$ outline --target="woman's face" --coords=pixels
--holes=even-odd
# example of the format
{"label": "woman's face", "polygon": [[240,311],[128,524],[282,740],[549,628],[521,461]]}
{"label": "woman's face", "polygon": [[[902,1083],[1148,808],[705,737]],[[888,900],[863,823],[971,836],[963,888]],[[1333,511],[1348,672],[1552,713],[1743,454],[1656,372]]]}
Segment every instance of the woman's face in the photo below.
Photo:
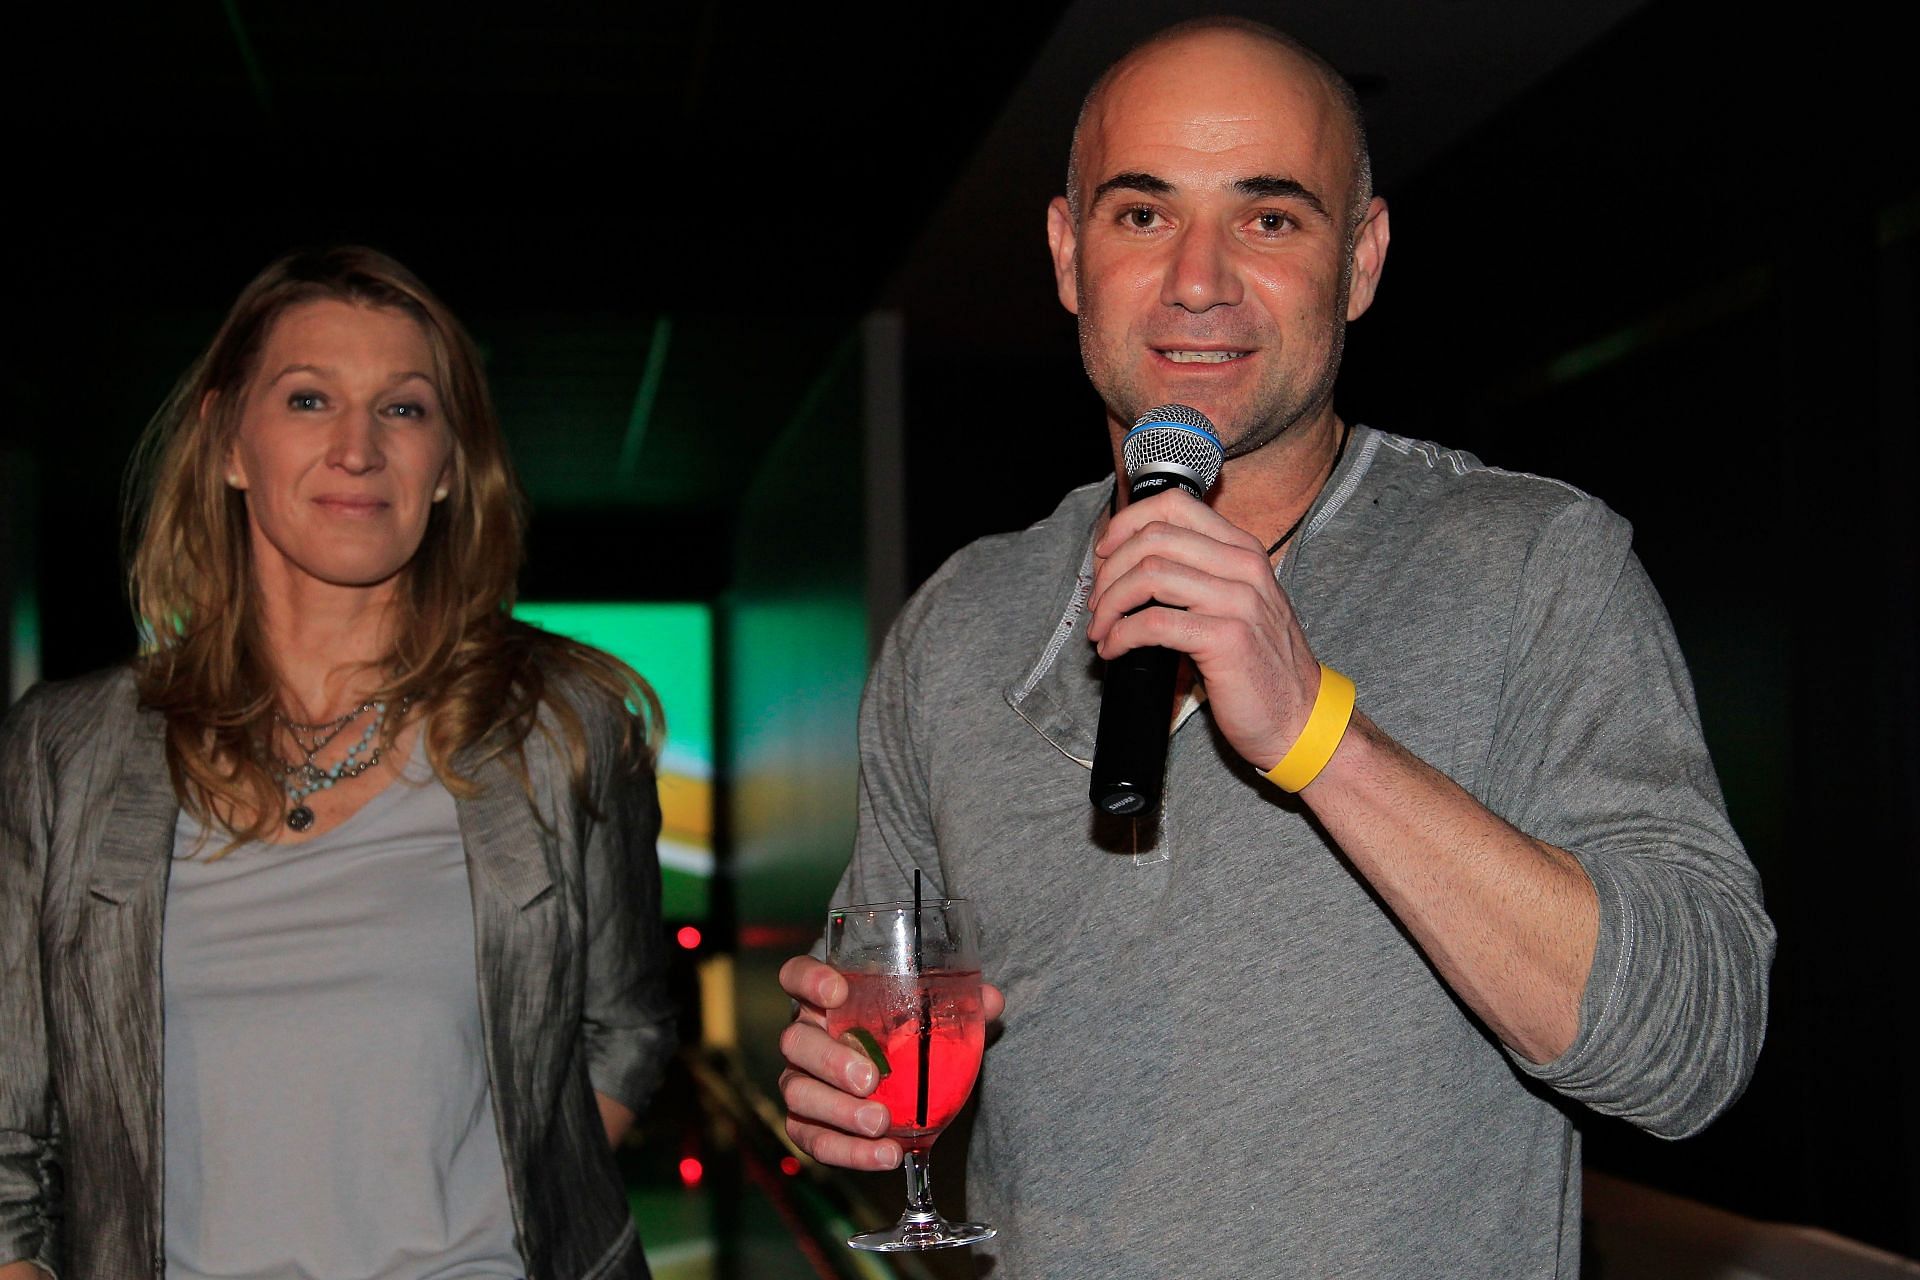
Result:
{"label": "woman's face", "polygon": [[272,324],[253,378],[245,388],[238,431],[228,459],[228,483],[245,492],[255,569],[262,588],[330,586],[364,588],[390,583],[418,551],[433,503],[443,497],[452,475],[453,438],[434,379],[431,348],[421,327],[404,312],[329,299],[305,303],[287,310]]}

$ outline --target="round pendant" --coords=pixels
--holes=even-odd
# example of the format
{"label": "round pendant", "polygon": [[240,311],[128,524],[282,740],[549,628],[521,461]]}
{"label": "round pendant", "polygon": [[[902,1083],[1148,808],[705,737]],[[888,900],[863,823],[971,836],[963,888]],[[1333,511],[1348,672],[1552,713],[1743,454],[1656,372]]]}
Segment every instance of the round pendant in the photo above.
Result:
{"label": "round pendant", "polygon": [[302,803],[292,808],[287,814],[286,821],[289,828],[297,832],[302,832],[308,829],[314,822],[314,815],[311,809]]}

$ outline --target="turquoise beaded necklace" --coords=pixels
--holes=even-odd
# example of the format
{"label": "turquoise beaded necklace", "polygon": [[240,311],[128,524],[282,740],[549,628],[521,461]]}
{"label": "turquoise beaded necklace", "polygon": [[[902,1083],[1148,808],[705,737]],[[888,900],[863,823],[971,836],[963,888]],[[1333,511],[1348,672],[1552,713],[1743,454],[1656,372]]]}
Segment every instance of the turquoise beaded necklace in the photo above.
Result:
{"label": "turquoise beaded necklace", "polygon": [[[332,788],[338,782],[354,779],[380,763],[386,743],[379,738],[389,709],[385,701],[371,700],[331,721],[318,724],[297,724],[276,709],[274,717],[287,731],[304,758],[298,763],[274,757],[267,762],[280,774],[288,799],[287,826],[295,832],[303,832],[312,826],[316,816],[305,801],[316,792]],[[315,757],[351,724],[369,711],[373,713],[358,741],[349,746],[342,758],[329,767],[319,766]],[[402,699],[401,710],[403,715],[407,700]]]}

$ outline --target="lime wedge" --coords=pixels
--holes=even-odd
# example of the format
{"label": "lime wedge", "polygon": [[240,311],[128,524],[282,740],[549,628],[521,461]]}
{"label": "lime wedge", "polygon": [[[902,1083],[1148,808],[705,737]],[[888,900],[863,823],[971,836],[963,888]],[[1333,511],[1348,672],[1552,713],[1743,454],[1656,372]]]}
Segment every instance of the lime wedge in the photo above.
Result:
{"label": "lime wedge", "polygon": [[878,1079],[883,1080],[891,1074],[891,1066],[883,1049],[875,1036],[865,1028],[854,1027],[849,1029],[839,1037],[841,1042],[860,1050],[873,1062],[878,1074]]}

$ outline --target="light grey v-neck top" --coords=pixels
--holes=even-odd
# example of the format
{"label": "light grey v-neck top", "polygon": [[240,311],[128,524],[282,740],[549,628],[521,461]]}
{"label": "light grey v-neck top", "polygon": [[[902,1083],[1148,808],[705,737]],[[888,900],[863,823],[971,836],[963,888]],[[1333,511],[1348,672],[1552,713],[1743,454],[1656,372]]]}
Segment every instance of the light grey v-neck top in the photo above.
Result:
{"label": "light grey v-neck top", "polygon": [[522,1275],[483,1052],[471,900],[454,801],[417,753],[402,777],[335,830],[295,847],[250,843],[210,862],[221,843],[183,813],[178,821],[163,931],[165,1252],[172,1280],[389,1277],[393,1280]]}

